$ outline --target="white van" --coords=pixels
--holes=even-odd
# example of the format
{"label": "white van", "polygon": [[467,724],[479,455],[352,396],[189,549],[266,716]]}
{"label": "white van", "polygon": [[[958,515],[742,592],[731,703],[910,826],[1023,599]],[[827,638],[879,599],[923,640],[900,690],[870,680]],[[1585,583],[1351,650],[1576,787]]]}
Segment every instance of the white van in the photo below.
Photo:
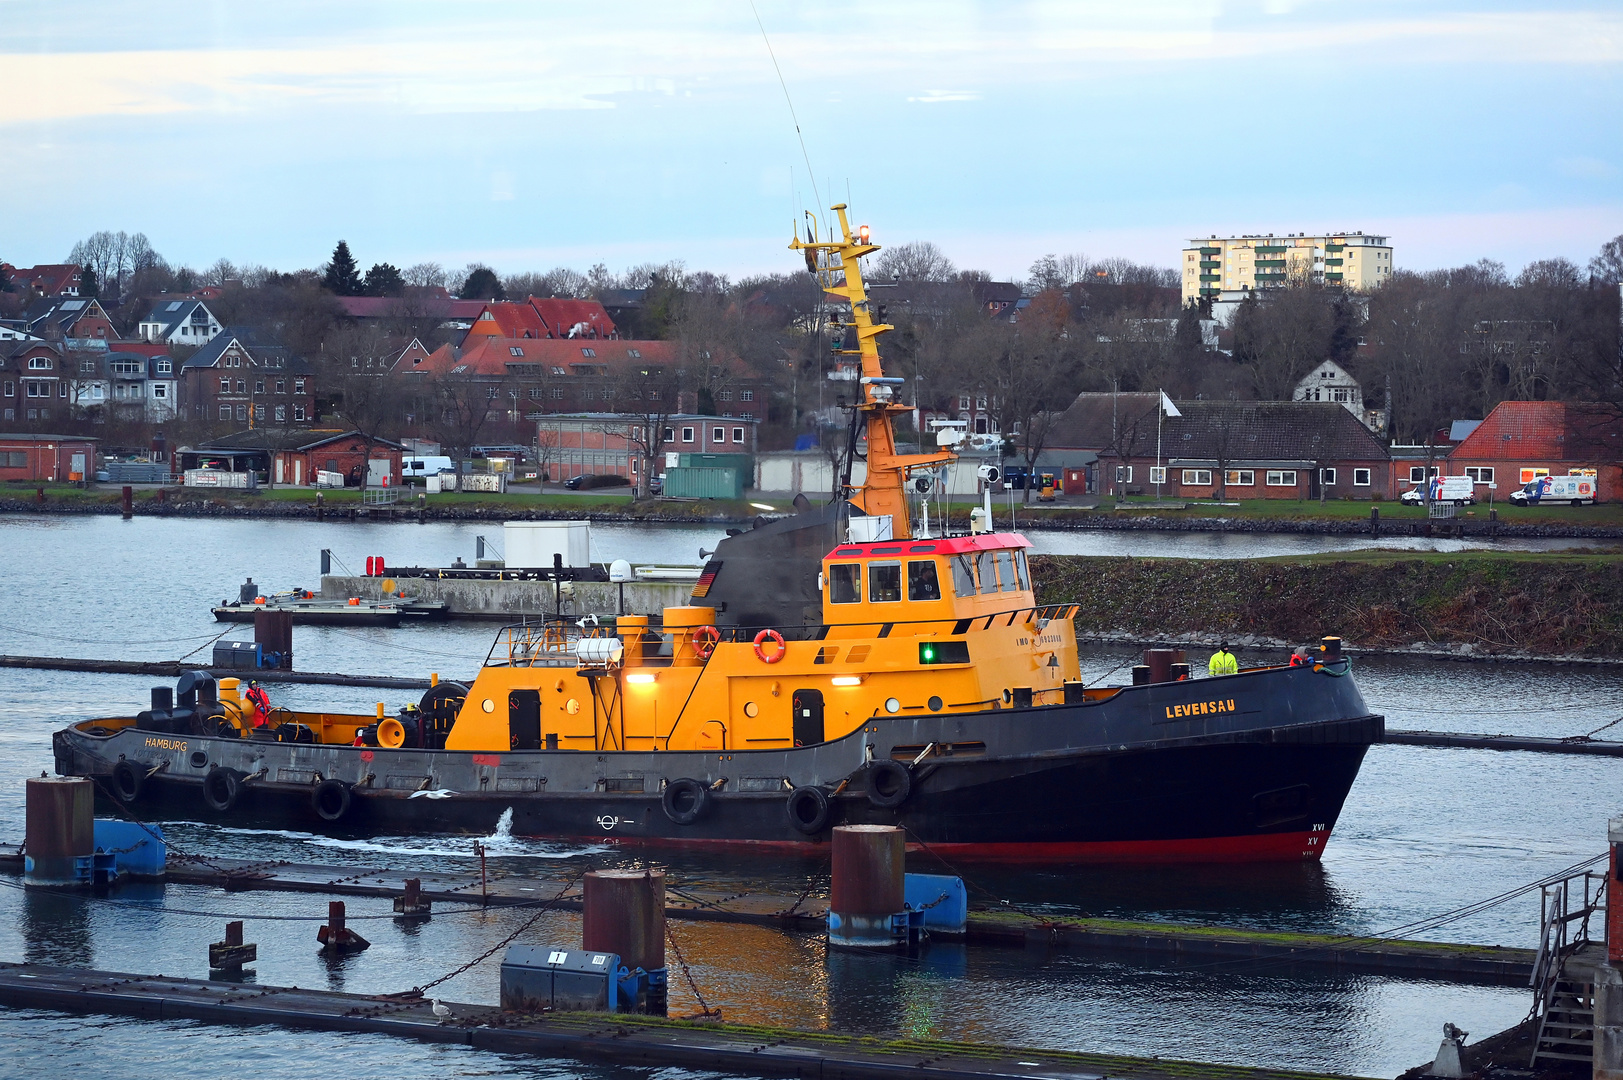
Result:
{"label": "white van", "polygon": [[[1475,482],[1470,476],[1435,476],[1430,479],[1430,501],[1434,503],[1452,502],[1456,505],[1475,504]],[[1418,505],[1427,502],[1427,488],[1424,483],[1401,495],[1400,500],[1403,504]]]}
{"label": "white van", "polygon": [[422,480],[429,475],[436,475],[441,472],[448,471],[455,472],[455,467],[450,456],[404,456],[402,460],[402,478],[408,482],[415,480]]}
{"label": "white van", "polygon": [[1595,500],[1597,484],[1595,477],[1584,475],[1538,477],[1510,495],[1511,501],[1520,505],[1537,505],[1543,502],[1565,502],[1574,505],[1592,504]]}

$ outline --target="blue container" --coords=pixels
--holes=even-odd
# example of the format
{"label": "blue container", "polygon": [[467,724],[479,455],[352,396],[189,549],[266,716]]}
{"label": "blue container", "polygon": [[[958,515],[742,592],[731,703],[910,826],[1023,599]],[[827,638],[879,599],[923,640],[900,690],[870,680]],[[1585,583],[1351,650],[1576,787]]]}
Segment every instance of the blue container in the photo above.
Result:
{"label": "blue container", "polygon": [[967,892],[961,877],[909,873],[904,875],[904,902],[908,911],[918,915],[923,928],[934,933],[951,934],[965,934],[967,924]]}
{"label": "blue container", "polygon": [[165,874],[167,846],[162,837],[161,829],[156,826],[143,827],[135,822],[109,819],[96,819],[93,824],[95,848],[98,854],[106,854],[111,856],[118,877],[160,878]]}

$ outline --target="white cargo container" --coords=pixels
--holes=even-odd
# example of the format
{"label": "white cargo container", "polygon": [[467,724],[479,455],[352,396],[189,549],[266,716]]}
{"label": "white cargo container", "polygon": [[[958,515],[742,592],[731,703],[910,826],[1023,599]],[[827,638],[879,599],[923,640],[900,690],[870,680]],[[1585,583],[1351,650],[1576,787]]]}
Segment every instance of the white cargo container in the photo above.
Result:
{"label": "white cargo container", "polygon": [[505,565],[513,569],[544,569],[553,567],[555,554],[562,555],[562,565],[566,568],[583,568],[591,566],[590,545],[590,524],[585,521],[565,521],[561,522],[505,522],[503,529]]}
{"label": "white cargo container", "polygon": [[1561,502],[1576,505],[1593,504],[1597,494],[1597,481],[1595,477],[1584,475],[1540,476],[1510,495],[1511,501],[1523,505],[1537,505],[1544,502]]}

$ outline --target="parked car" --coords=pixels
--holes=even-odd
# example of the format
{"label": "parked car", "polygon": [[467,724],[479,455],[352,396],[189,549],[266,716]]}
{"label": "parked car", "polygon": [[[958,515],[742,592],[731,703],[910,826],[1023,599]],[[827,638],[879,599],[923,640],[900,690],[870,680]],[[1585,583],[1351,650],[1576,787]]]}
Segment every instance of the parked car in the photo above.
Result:
{"label": "parked car", "polygon": [[[1435,476],[1429,481],[1430,501],[1434,503],[1452,502],[1456,505],[1475,504],[1475,482],[1470,476]],[[1406,505],[1419,505],[1427,502],[1427,485],[1420,485],[1400,495],[1400,502]]]}
{"label": "parked car", "polygon": [[565,481],[563,485],[566,489],[573,490],[579,490],[588,478],[585,474],[581,474],[572,477]]}
{"label": "parked car", "polygon": [[663,492],[663,475],[658,476],[653,476],[649,478],[649,492],[653,495],[661,495]]}
{"label": "parked car", "polygon": [[1537,505],[1543,502],[1567,502],[1573,505],[1591,504],[1596,500],[1596,478],[1583,475],[1568,475],[1564,476],[1548,476],[1536,478],[1509,496],[1510,500],[1519,505]]}

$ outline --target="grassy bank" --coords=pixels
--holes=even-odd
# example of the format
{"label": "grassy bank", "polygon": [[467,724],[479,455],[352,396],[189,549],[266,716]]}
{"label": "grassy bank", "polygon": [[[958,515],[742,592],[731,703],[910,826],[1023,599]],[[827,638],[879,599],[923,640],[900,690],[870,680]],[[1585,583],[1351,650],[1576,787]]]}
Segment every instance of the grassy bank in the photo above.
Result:
{"label": "grassy bank", "polygon": [[1373,552],[1252,560],[1201,560],[1042,556],[1030,560],[1041,603],[1078,602],[1078,633],[1178,640],[1250,636],[1288,642],[1307,642],[1331,632],[1365,648],[1463,647],[1486,653],[1623,657],[1623,556],[1598,554],[1407,553]]}

